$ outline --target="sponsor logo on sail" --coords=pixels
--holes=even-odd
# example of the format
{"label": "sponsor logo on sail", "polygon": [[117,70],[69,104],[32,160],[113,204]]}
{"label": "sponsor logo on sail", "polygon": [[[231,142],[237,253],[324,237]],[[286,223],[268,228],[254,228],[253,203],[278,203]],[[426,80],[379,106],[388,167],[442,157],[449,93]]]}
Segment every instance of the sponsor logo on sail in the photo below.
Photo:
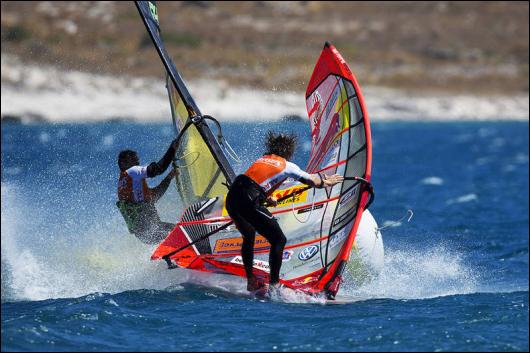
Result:
{"label": "sponsor logo on sail", "polygon": [[290,250],[285,250],[283,253],[282,258],[282,262],[286,262],[290,261],[294,252]]}
{"label": "sponsor logo on sail", "polygon": [[340,206],[344,205],[346,203],[351,200],[356,193],[357,189],[357,187],[353,187],[352,190],[351,190],[344,194],[342,196],[339,203]]}
{"label": "sponsor logo on sail", "polygon": [[[253,259],[253,267],[260,270],[267,272],[271,271],[270,270],[269,262],[265,261]],[[244,265],[243,261],[241,256],[235,256],[231,261],[231,263],[239,264],[240,265]]]}
{"label": "sponsor logo on sail", "polygon": [[308,192],[306,191],[300,193],[296,193],[305,187],[301,186],[296,186],[286,189],[282,190],[278,190],[273,193],[273,196],[278,199],[285,198],[283,201],[279,202],[276,207],[280,207],[288,205],[295,203],[305,202],[307,199]]}
{"label": "sponsor logo on sail", "polygon": [[[219,254],[235,252],[240,252],[243,241],[243,238],[239,237],[235,238],[228,238],[218,239],[215,244],[213,252]],[[255,238],[254,250],[265,250],[270,248],[270,245],[266,239],[261,235],[257,235]]]}
{"label": "sponsor logo on sail", "polygon": [[331,236],[329,242],[329,247],[330,249],[333,248],[343,241],[346,237],[347,236],[346,229],[347,228],[344,228],[337,233]]}
{"label": "sponsor logo on sail", "polygon": [[298,259],[302,261],[306,261],[312,258],[317,254],[319,250],[319,246],[317,245],[312,245],[304,249],[299,253],[298,258]]}

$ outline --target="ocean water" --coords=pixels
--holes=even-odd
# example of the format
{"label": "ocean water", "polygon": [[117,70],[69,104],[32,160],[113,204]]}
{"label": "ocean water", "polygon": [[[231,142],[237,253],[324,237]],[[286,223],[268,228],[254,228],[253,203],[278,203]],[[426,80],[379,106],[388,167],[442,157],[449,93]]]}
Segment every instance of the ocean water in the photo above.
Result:
{"label": "ocean water", "polygon": [[[198,351],[527,351],[529,346],[528,271],[529,203],[528,122],[473,122],[449,123],[389,122],[373,123],[373,182],[377,196],[370,210],[384,230],[385,268],[377,280],[355,289],[347,279],[339,294],[356,297],[360,300],[346,305],[325,305],[301,299],[262,301],[246,296],[242,279],[199,274],[178,270],[167,270],[165,264],[148,260],[152,249],[130,236],[114,204],[117,178],[116,155],[123,148],[135,148],[146,164],[161,157],[173,137],[169,124],[139,124],[114,122],[94,124],[36,125],[2,124],[1,135],[1,319],[1,351],[187,350]],[[268,129],[295,131],[301,139],[294,162],[305,166],[309,149],[309,132],[305,122],[254,123],[224,124],[224,133],[243,161],[235,167],[240,171],[262,152],[261,140]],[[172,186],[158,206],[163,220],[175,221],[181,213]],[[393,222],[405,216],[409,208],[415,213],[411,221]]]}

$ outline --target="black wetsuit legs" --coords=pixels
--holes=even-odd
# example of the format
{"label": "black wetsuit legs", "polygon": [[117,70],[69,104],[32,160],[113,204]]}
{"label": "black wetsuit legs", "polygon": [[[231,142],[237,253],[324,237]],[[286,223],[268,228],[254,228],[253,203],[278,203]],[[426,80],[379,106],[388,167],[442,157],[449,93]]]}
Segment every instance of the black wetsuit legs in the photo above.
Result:
{"label": "black wetsuit legs", "polygon": [[286,238],[277,221],[262,203],[264,202],[265,196],[260,187],[245,175],[240,175],[234,181],[227,196],[226,203],[227,210],[243,237],[242,256],[245,269],[248,278],[252,277],[254,243],[256,231],[262,235],[267,239],[271,246],[269,257],[270,275],[270,283],[274,284],[279,282],[279,275],[281,267],[283,251],[286,243]]}

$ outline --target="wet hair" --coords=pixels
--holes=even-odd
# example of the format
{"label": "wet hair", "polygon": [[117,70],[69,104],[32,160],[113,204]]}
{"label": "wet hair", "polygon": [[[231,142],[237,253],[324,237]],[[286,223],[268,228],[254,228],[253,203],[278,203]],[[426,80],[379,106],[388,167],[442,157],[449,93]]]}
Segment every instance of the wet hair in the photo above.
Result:
{"label": "wet hair", "polygon": [[265,145],[266,149],[266,154],[274,154],[289,160],[294,153],[297,141],[297,137],[292,133],[286,134],[280,133],[276,134],[272,131],[268,131],[267,133]]}
{"label": "wet hair", "polygon": [[138,156],[136,152],[132,150],[124,150],[119,153],[118,158],[118,165],[121,171],[124,171],[133,166],[132,164],[131,164],[133,160],[138,160]]}

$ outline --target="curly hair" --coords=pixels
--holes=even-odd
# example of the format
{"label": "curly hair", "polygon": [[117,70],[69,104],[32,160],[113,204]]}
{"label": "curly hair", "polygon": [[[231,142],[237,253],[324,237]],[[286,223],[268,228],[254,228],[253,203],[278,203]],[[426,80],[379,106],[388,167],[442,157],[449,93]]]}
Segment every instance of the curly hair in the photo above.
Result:
{"label": "curly hair", "polygon": [[266,154],[274,154],[289,160],[294,153],[295,148],[297,143],[297,136],[292,133],[286,134],[280,133],[276,134],[272,131],[268,131],[267,134],[265,144],[266,150]]}

